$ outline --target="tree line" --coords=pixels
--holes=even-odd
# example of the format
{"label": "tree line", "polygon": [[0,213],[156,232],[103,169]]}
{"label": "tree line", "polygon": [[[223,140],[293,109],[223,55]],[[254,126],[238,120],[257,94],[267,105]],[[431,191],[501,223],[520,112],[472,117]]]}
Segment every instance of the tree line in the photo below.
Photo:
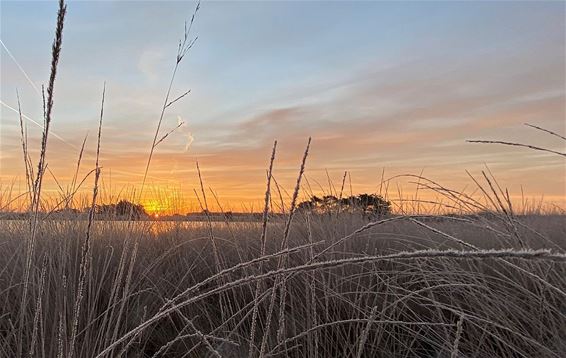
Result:
{"label": "tree line", "polygon": [[[321,197],[313,196],[297,205],[297,210],[305,212],[309,212],[317,214],[344,213],[360,214],[365,217],[381,217],[391,214],[391,203],[380,196],[375,194],[361,194],[341,198],[331,195],[326,195]],[[95,206],[95,212],[98,216],[109,218],[115,218],[135,220],[146,219],[150,216],[141,204],[136,204],[126,200],[122,200],[115,204],[101,204]],[[88,212],[89,208],[81,210],[67,208],[54,211],[58,214],[79,214],[83,212]],[[227,220],[231,220],[240,215],[250,215],[248,214],[227,212],[223,214]],[[218,213],[206,212],[206,210],[198,215],[214,215]],[[196,213],[190,213],[186,216],[194,216]]]}
{"label": "tree line", "polygon": [[331,195],[327,195],[322,197],[313,196],[309,199],[298,204],[298,209],[304,211],[308,211],[322,214],[336,212],[360,213],[364,216],[373,217],[379,217],[389,215],[391,212],[391,203],[379,195],[373,194],[365,194],[363,194],[341,198]]}

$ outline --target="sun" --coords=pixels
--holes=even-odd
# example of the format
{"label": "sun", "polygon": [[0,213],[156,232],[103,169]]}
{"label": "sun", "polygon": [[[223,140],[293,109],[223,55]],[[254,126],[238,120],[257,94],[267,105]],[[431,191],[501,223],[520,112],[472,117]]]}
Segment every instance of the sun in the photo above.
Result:
{"label": "sun", "polygon": [[164,207],[163,203],[159,201],[154,199],[150,199],[142,204],[147,213],[152,216],[156,218],[158,218],[160,213],[164,212],[164,211],[168,208]]}

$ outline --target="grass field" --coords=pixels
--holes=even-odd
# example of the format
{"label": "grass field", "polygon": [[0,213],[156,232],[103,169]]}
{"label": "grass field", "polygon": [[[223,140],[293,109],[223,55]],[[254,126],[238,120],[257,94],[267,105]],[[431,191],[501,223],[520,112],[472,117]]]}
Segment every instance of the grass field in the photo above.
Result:
{"label": "grass field", "polygon": [[[1,222],[0,245],[4,254],[0,260],[0,343],[2,357],[17,357],[18,345],[26,355],[42,357],[69,356],[71,348],[77,357],[105,357],[152,357],[248,356],[262,356],[449,357],[560,357],[566,349],[566,256],[536,250],[549,247],[556,253],[566,250],[566,220],[559,216],[517,216],[518,236],[528,249],[506,250],[517,245],[504,222],[478,217],[431,219],[394,216],[352,236],[348,236],[369,222],[351,214],[316,216],[298,214],[290,230],[288,245],[281,249],[285,223],[275,222],[267,226],[266,254],[261,256],[260,223],[232,223],[184,227],[180,222],[156,233],[148,228],[164,224],[159,222],[134,222],[130,227],[114,222],[99,222],[92,234],[91,260],[86,277],[74,348],[69,340],[75,313],[83,239],[88,222],[78,220],[46,221],[40,225],[26,306],[21,306],[26,250],[27,221]],[[257,307],[255,335],[252,340],[253,308]],[[450,237],[460,239],[479,250],[463,246]],[[416,220],[436,231],[416,224]],[[18,325],[21,313],[24,327]]]}
{"label": "grass field", "polygon": [[[235,221],[210,217],[199,165],[200,194],[196,193],[205,219],[201,222],[102,219],[96,210],[101,201],[99,152],[103,126],[104,92],[102,99],[95,168],[81,183],[76,173],[69,191],[55,198],[42,194],[55,82],[62,41],[66,5],[60,1],[49,82],[45,94],[44,126],[38,163],[32,163],[21,117],[23,159],[28,190],[20,195],[0,189],[0,357],[425,357],[564,357],[566,350],[566,217],[560,208],[545,211],[535,204],[515,209],[510,196],[489,171],[480,179],[471,178],[477,188],[475,196],[458,192],[416,175],[412,177],[422,189],[436,192],[439,202],[396,202],[393,212],[386,215],[363,215],[337,205],[323,213],[298,207],[298,202],[308,194],[303,182],[309,147],[305,151],[292,195],[277,199],[272,174],[276,143],[273,148],[266,178],[265,205],[262,212],[248,214],[258,219]],[[138,195],[142,194],[154,151],[168,135],[159,131],[166,108],[184,96],[171,100],[168,89]],[[181,41],[171,82],[182,59],[195,42],[190,39],[191,20]],[[11,202],[26,199],[24,220],[8,220]],[[85,179],[94,180],[88,202],[73,197]],[[50,215],[57,208],[75,205],[89,214]],[[280,210],[273,210],[273,202],[282,202]]]}

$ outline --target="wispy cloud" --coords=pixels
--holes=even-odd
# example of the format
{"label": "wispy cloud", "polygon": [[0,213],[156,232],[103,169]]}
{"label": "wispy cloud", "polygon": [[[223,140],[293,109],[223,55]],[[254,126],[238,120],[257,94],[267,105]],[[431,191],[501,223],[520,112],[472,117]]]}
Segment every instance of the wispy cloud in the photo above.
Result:
{"label": "wispy cloud", "polygon": [[146,79],[150,81],[154,81],[160,77],[162,73],[162,68],[164,60],[167,58],[166,54],[162,51],[157,49],[150,48],[143,50],[138,60],[137,67],[146,78]]}

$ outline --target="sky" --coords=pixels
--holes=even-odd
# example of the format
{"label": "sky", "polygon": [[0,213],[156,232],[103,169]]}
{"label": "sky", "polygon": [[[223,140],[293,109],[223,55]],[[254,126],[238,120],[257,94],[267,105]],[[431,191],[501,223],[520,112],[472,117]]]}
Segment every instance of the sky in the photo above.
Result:
{"label": "sky", "polygon": [[[353,193],[373,192],[379,187],[383,171],[386,177],[420,173],[453,189],[475,188],[466,171],[479,178],[487,166],[513,197],[542,198],[563,206],[566,202],[566,162],[560,156],[513,147],[466,143],[467,139],[503,140],[530,144],[565,152],[565,142],[523,125],[527,122],[562,134],[566,133],[566,2],[211,2],[203,2],[192,30],[198,41],[181,63],[171,90],[173,98],[190,89],[190,94],[167,109],[162,126],[162,135],[182,122],[186,123],[156,148],[142,202],[155,211],[184,211],[199,210],[193,190],[200,188],[195,163],[198,159],[206,187],[214,190],[225,207],[236,211],[259,208],[265,191],[265,176],[274,139],[279,142],[273,175],[285,191],[292,192],[308,137],[313,137],[305,173],[313,192],[340,187],[344,171],[350,172]],[[46,176],[45,195],[53,195],[72,181],[81,144],[88,133],[81,176],[93,169],[97,127],[103,83],[107,86],[101,145],[101,161],[106,201],[139,188],[185,22],[194,11],[195,3],[156,1],[69,1],[59,70],[55,88],[54,112],[47,158],[50,174]],[[23,114],[41,124],[42,120],[41,97],[37,91],[48,79],[57,2],[1,1],[0,184],[1,193],[23,191],[25,175],[20,144],[16,89],[20,95]],[[32,155],[37,158],[41,128],[27,120]],[[411,196],[417,186],[400,177],[393,190]],[[84,193],[92,191],[92,177],[84,183]]]}

